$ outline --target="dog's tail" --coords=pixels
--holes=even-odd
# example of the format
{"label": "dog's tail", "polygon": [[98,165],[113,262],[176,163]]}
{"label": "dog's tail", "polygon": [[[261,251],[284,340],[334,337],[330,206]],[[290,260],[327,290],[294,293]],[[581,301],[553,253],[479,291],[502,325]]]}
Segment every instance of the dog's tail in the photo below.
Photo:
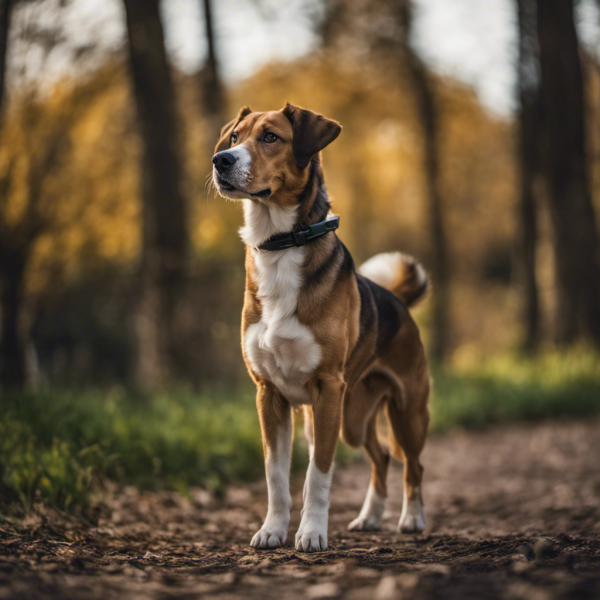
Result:
{"label": "dog's tail", "polygon": [[430,286],[428,275],[420,263],[412,256],[398,252],[376,254],[359,267],[358,272],[365,277],[392,292],[402,300],[407,307],[412,307],[424,298]]}

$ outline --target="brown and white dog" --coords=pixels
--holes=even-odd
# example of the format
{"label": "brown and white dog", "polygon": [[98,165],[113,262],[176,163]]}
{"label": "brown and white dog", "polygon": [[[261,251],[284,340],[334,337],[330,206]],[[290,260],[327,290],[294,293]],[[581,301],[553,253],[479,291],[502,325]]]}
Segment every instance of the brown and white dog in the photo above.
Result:
{"label": "brown and white dog", "polygon": [[428,286],[426,273],[414,259],[400,253],[380,254],[370,259],[357,272],[351,255],[332,229],[338,224],[331,217],[319,153],[342,132],[339,124],[313,112],[289,104],[279,111],[255,113],[245,106],[222,130],[213,160],[213,180],[221,196],[243,201],[245,224],[239,232],[246,247],[246,285],[242,324],[242,351],[250,374],[257,386],[257,405],[262,431],[268,489],[268,511],[263,525],[250,542],[255,548],[274,548],[286,543],[291,507],[289,476],[293,430],[292,409],[302,405],[310,453],[301,522],[295,541],[297,551],[324,551],[327,547],[329,496],[338,434],[352,447],[364,446],[372,462],[372,477],[360,515],[348,526],[353,531],[379,529],[384,511],[389,452],[378,440],[375,424],[379,407],[384,404],[391,428],[390,445],[393,455],[404,462],[404,502],[398,528],[404,533],[421,532],[425,525],[421,489],[423,469],[418,458],[424,446],[429,421],[428,402],[430,383],[427,362],[417,327],[407,309],[423,296]]}

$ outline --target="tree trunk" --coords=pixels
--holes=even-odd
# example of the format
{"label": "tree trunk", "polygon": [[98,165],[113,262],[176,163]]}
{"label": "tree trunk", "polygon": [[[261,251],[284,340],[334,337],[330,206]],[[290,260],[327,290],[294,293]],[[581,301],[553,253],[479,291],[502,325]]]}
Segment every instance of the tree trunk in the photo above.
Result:
{"label": "tree trunk", "polygon": [[200,72],[200,78],[202,109],[207,125],[207,138],[210,156],[212,156],[214,147],[218,139],[221,128],[225,122],[224,89],[219,74],[216,54],[213,17],[211,0],[203,0],[205,19],[207,47],[207,59],[204,67]]}
{"label": "tree trunk", "polygon": [[598,238],[587,176],[583,79],[573,13],[573,0],[537,0],[537,24],[540,53],[541,83],[540,90],[543,121],[543,145],[542,164],[547,187],[554,233],[557,295],[556,342],[564,344],[587,338],[600,345],[600,265]]}
{"label": "tree trunk", "polygon": [[149,386],[165,383],[177,373],[177,357],[176,310],[183,292],[185,261],[188,244],[186,225],[186,204],[181,188],[182,170],[180,157],[181,147],[178,133],[174,87],[166,55],[158,0],[124,0],[126,12],[134,96],[143,146],[142,177],[143,236],[141,298],[137,322],[138,350],[138,379],[141,384]]}
{"label": "tree trunk", "polygon": [[518,83],[520,105],[518,116],[518,156],[520,176],[520,195],[518,211],[519,233],[517,263],[519,282],[522,290],[524,335],[523,345],[526,350],[533,350],[538,346],[540,339],[540,316],[536,270],[537,220],[536,210],[537,200],[536,195],[537,189],[536,182],[539,172],[540,101],[539,94],[539,73],[537,57],[537,37],[535,29],[535,9],[534,0],[517,0],[519,38]]}
{"label": "tree trunk", "polygon": [[433,324],[430,351],[433,358],[440,361],[448,357],[449,345],[449,311],[450,303],[447,236],[445,232],[439,176],[438,147],[438,117],[433,93],[425,66],[410,45],[409,38],[411,27],[412,8],[410,0],[405,0],[399,4],[400,18],[403,28],[402,44],[411,79],[424,141],[424,165],[430,221],[430,231],[433,253],[431,268],[433,284]]}
{"label": "tree trunk", "polygon": [[8,45],[8,37],[10,26],[10,20],[13,4],[13,0],[0,0],[0,124],[2,121],[2,115],[5,97],[5,85],[6,61]]}
{"label": "tree trunk", "polygon": [[1,314],[0,361],[0,382],[3,387],[22,387],[26,381],[25,342],[23,338],[21,324],[21,314],[25,267],[25,259],[17,252],[11,252],[9,256],[2,252],[0,271],[1,284],[0,295],[2,310]]}
{"label": "tree trunk", "polygon": [[[4,386],[22,386],[25,382],[26,374],[24,345],[21,338],[19,328],[22,288],[24,273],[24,265],[15,254],[5,247],[0,250],[0,310],[1,314],[0,331],[0,383]],[[12,6],[12,0],[0,0],[0,128],[3,121],[5,98],[5,85],[6,63]],[[7,194],[7,187],[3,184],[0,188],[0,193]],[[5,198],[1,198],[0,205],[5,205]]]}

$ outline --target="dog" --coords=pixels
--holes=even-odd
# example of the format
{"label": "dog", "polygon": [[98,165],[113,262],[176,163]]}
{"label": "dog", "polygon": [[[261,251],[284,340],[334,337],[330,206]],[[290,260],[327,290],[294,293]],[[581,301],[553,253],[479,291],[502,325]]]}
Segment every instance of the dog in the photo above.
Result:
{"label": "dog", "polygon": [[[356,270],[351,255],[335,233],[340,219],[332,216],[319,155],[341,132],[340,124],[314,112],[289,104],[279,111],[254,112],[246,106],[224,126],[212,160],[214,185],[223,198],[242,201],[245,225],[239,231],[246,248],[246,282],[242,323],[242,352],[250,375],[257,386],[257,405],[264,448],[269,507],[263,525],[250,541],[254,548],[276,548],[286,543],[291,509],[289,477],[293,431],[293,409],[302,406],[310,460],[304,487],[304,505],[295,543],[297,551],[310,552],[327,550],[329,499],[335,449],[339,435],[352,447],[364,446],[372,464],[372,476],[361,511],[348,527],[355,532],[380,528],[387,493],[386,481],[390,452],[404,464],[404,499],[398,530],[409,534],[423,531],[425,524],[421,487],[423,470],[419,457],[424,445],[429,422],[428,399],[430,387],[428,364],[417,326],[407,310],[425,295],[429,282],[423,267],[414,258],[397,252],[377,255]],[[390,432],[390,451],[377,439],[376,424],[379,406],[385,406]]]}

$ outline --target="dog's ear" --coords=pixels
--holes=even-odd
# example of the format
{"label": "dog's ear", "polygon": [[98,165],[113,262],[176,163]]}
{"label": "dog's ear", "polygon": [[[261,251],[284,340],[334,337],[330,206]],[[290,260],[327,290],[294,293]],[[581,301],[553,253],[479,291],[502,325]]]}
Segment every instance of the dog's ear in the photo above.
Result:
{"label": "dog's ear", "polygon": [[342,128],[340,124],[311,111],[287,103],[282,112],[292,122],[293,132],[292,146],[294,161],[299,168],[305,168],[310,162],[312,157],[326,147],[338,137]]}
{"label": "dog's ear", "polygon": [[236,118],[232,120],[222,127],[219,140],[215,148],[215,153],[216,153],[229,148],[230,138],[231,134],[240,121],[248,115],[252,113],[252,111],[248,106],[244,106],[239,112]]}

